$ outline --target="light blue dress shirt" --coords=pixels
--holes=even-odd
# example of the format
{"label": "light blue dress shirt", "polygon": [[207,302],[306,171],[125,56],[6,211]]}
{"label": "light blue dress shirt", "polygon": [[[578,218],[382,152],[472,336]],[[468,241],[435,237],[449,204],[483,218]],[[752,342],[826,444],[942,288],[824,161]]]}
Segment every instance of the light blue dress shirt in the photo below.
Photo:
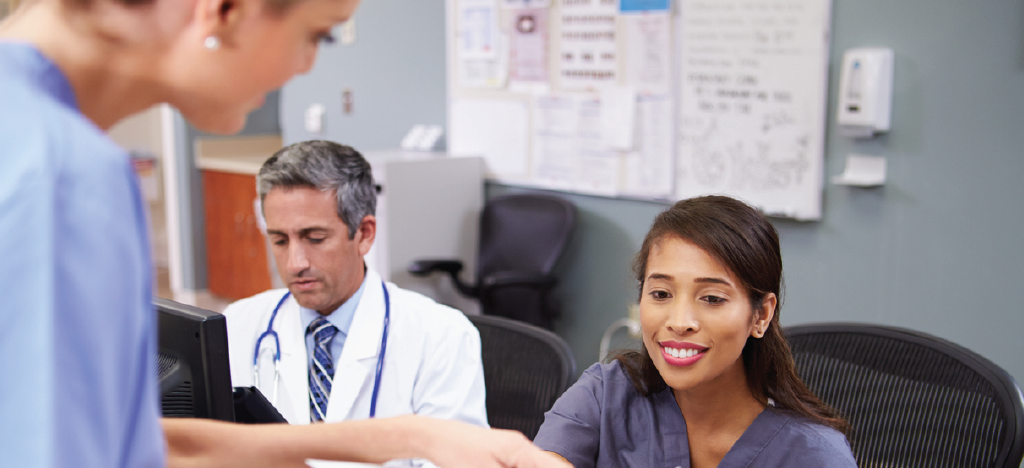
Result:
{"label": "light blue dress shirt", "polygon": [[[326,318],[331,324],[338,328],[338,332],[333,338],[330,346],[332,361],[336,365],[341,354],[356,311],[367,282],[367,277],[364,273],[364,280],[358,289],[353,295]],[[307,330],[310,324],[320,315],[317,311],[300,306],[300,319],[303,326],[302,330]],[[306,333],[307,357],[312,357],[315,344],[313,334]]]}
{"label": "light blue dress shirt", "polygon": [[164,440],[160,429],[156,367],[155,315],[152,308],[152,276],[144,209],[128,155],[80,113],[74,92],[64,74],[32,45],[0,40],[0,299],[0,467],[148,468],[165,466]]}

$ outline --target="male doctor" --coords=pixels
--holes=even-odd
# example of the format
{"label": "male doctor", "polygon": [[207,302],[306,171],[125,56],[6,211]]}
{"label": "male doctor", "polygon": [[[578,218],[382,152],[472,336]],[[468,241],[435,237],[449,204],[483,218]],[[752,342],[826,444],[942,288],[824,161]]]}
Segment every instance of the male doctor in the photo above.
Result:
{"label": "male doctor", "polygon": [[368,162],[352,148],[327,141],[308,141],[285,147],[264,163],[256,180],[278,273],[288,289],[272,290],[233,303],[225,310],[230,344],[231,377],[234,386],[257,386],[291,424],[300,424],[416,414],[487,426],[479,333],[461,312],[389,283],[385,285],[377,272],[364,266],[363,258],[375,240],[376,191]]}

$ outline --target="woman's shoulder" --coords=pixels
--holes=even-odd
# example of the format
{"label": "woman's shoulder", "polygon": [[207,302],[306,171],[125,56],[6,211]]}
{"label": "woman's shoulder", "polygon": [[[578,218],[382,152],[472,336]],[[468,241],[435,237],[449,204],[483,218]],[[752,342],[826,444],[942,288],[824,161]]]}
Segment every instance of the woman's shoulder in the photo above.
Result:
{"label": "woman's shoulder", "polygon": [[578,383],[582,383],[589,386],[600,387],[607,392],[612,392],[617,394],[641,396],[636,391],[632,381],[620,362],[616,359],[608,363],[595,363],[585,370],[581,376]]}
{"label": "woman's shoulder", "polygon": [[783,449],[778,452],[798,464],[792,466],[847,467],[853,468],[857,466],[846,436],[834,428],[786,411],[770,410],[786,420],[774,438],[775,445]]}
{"label": "woman's shoulder", "polygon": [[602,414],[601,418],[617,418],[635,404],[636,400],[643,399],[617,361],[609,363],[595,363],[585,370],[579,378],[563,395],[555,405],[554,410],[573,414],[584,411],[589,413]]}

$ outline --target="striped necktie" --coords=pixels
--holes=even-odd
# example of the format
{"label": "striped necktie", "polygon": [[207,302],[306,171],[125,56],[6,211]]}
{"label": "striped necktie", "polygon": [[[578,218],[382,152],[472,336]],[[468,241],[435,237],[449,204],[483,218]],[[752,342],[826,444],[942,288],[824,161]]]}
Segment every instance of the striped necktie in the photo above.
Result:
{"label": "striped necktie", "polygon": [[333,361],[330,349],[331,341],[339,330],[322,316],[318,316],[307,329],[307,333],[312,333],[314,340],[313,355],[310,360],[309,369],[309,382],[310,414],[312,423],[324,420],[327,412],[328,401],[331,391],[334,373]]}

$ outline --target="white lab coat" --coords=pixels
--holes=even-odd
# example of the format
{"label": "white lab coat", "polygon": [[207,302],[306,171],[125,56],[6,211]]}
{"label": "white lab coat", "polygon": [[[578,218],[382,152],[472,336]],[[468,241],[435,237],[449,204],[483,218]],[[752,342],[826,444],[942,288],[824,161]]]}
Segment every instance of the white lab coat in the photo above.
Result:
{"label": "white lab coat", "polygon": [[[413,414],[456,420],[487,427],[485,393],[479,333],[462,313],[414,292],[403,290],[390,283],[387,287],[391,302],[390,327],[376,410],[377,418]],[[384,295],[380,275],[368,268],[366,286],[356,310],[343,350],[337,362],[325,422],[368,418],[385,312]],[[281,351],[279,392],[275,406],[291,424],[309,424],[308,361],[304,331],[300,322],[299,304],[290,296],[280,307],[274,326],[280,338]],[[286,293],[286,289],[277,289],[235,302],[225,310],[228,328],[232,382],[234,386],[254,386],[253,357],[257,338],[265,331],[274,307]],[[273,339],[268,337],[261,344],[259,389],[271,400],[273,391]]]}

